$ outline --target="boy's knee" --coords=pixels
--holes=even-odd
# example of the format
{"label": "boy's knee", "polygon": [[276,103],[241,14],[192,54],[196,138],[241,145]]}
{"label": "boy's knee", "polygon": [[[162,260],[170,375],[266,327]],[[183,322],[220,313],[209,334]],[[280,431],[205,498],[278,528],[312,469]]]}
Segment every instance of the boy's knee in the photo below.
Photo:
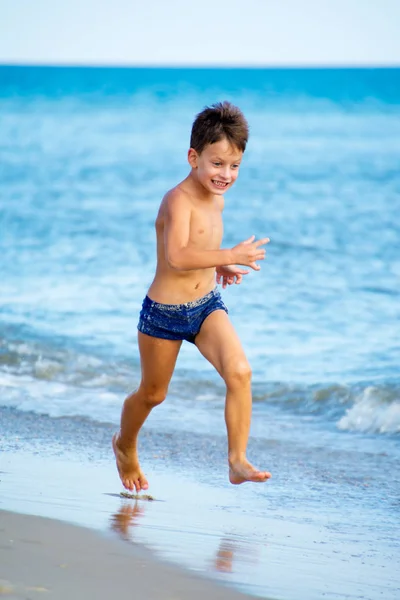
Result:
{"label": "boy's knee", "polygon": [[242,387],[249,384],[251,381],[252,373],[250,365],[247,361],[240,361],[234,364],[228,369],[224,375],[225,384],[229,387]]}
{"label": "boy's knee", "polygon": [[162,388],[148,388],[144,390],[144,399],[146,404],[153,408],[154,407],[162,403],[165,399],[167,394],[167,390]]}

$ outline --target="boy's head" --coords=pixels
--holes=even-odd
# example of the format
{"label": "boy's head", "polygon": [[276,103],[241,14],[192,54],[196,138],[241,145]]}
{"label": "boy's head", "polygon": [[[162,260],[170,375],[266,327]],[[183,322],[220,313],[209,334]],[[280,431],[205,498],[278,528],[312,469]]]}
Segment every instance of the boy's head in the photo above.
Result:
{"label": "boy's head", "polygon": [[191,133],[190,146],[200,155],[206,146],[217,142],[226,139],[230,145],[244,153],[249,135],[248,123],[239,108],[226,101],[205,108],[202,112],[197,115],[193,124]]}
{"label": "boy's head", "polygon": [[198,115],[193,123],[188,160],[192,168],[191,176],[209,193],[213,195],[222,195],[230,188],[237,179],[241,160],[249,135],[247,122],[240,109],[228,102],[224,102],[207,107]]}

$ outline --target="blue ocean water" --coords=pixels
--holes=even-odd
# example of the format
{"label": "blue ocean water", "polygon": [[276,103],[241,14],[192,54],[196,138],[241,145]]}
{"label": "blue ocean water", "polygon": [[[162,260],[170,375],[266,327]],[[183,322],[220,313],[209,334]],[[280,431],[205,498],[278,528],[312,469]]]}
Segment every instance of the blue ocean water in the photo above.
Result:
{"label": "blue ocean water", "polygon": [[[325,511],[363,506],[365,523],[373,518],[379,525],[380,543],[395,544],[400,486],[400,339],[400,69],[196,69],[151,69],[0,67],[0,404],[2,437],[6,435],[10,416],[32,414],[70,418],[90,424],[117,424],[124,395],[138,385],[140,370],[136,341],[137,316],[155,267],[154,221],[162,195],[187,175],[186,155],[193,118],[204,106],[226,98],[240,106],[249,120],[251,135],[237,184],[226,196],[224,246],[231,246],[252,235],[270,237],[268,256],[260,272],[248,275],[244,283],[222,293],[253,368],[254,412],[251,449],[288,478],[274,489],[281,506],[291,511],[295,498],[311,511],[316,504]],[[147,431],[184,436],[223,440],[223,386],[217,376],[192,346],[182,348],[167,402],[150,416]],[[200,480],[211,466],[198,460]],[[302,460],[300,474],[291,468]]]}

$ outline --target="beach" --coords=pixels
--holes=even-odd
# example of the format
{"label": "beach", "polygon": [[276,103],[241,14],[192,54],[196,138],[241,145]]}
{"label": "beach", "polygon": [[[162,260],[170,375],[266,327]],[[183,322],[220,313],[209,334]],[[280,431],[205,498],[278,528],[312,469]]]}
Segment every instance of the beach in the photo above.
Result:
{"label": "beach", "polygon": [[[183,579],[189,593],[182,598],[195,598],[205,578],[228,587],[233,598],[233,590],[263,598],[317,599],[328,593],[331,598],[356,597],[375,598],[384,591],[386,598],[397,598],[399,582],[396,566],[398,557],[398,524],[395,519],[385,525],[391,531],[390,538],[382,529],[382,523],[373,523],[374,511],[370,511],[370,524],[366,525],[359,507],[367,504],[372,484],[371,473],[360,472],[359,480],[352,481],[354,474],[342,472],[340,477],[350,480],[346,515],[342,510],[343,498],[331,498],[329,511],[319,502],[312,485],[308,488],[314,508],[308,510],[300,492],[292,489],[290,494],[297,510],[288,503],[288,490],[283,480],[287,476],[293,486],[294,481],[269,448],[276,466],[273,476],[278,480],[256,488],[228,486],[225,461],[207,467],[213,481],[206,481],[207,463],[214,453],[205,454],[202,440],[181,438],[188,445],[182,453],[177,452],[170,436],[160,436],[156,429],[147,427],[142,437],[141,454],[147,469],[153,501],[124,499],[120,495],[123,489],[118,479],[110,447],[112,426],[84,423],[80,425],[68,418],[53,419],[31,414],[19,415],[10,409],[1,411],[1,423],[7,423],[7,435],[2,438],[1,469],[1,510],[46,517],[48,537],[54,539],[59,527],[64,527],[67,536],[83,536],[74,553],[77,563],[85,564],[87,553],[83,548],[98,541],[101,549],[100,562],[111,552],[110,542],[120,540],[118,555],[124,554],[119,585],[127,585],[123,574],[132,552],[149,561],[149,567],[164,574],[165,563],[203,577]],[[26,517],[26,522],[5,512],[2,516],[2,537],[14,521],[18,531],[24,522],[36,532],[33,536],[22,536],[21,557],[33,549],[37,560],[42,561],[40,553],[36,556],[36,545],[53,553],[40,531],[42,521]],[[8,559],[1,573],[1,579],[13,582],[29,582],[14,555],[7,552],[9,541],[3,537],[1,555]],[[42,571],[47,577],[33,585],[62,589],[65,576],[47,567]],[[285,457],[302,472],[298,477],[310,477],[310,465]],[[368,468],[382,469],[387,457],[369,457]],[[211,598],[226,592],[209,583]],[[327,493],[339,473],[331,473],[331,485],[327,476],[324,486]],[[100,585],[96,578],[88,577],[81,586]],[[64,552],[64,534],[58,540],[57,552]],[[112,579],[113,568],[104,566],[103,575]],[[182,456],[187,450],[192,460],[185,464]],[[83,532],[68,528],[68,524],[84,528]],[[218,440],[214,440],[216,455],[220,453]],[[96,566],[91,561],[88,572]],[[153,585],[159,580],[151,578]]]}
{"label": "beach", "polygon": [[92,531],[58,521],[0,511],[1,570],[6,579],[0,579],[0,596],[6,600],[19,598],[30,599],[45,597],[61,600],[73,598],[84,600],[91,598],[105,599],[126,595],[131,598],[145,598],[151,600],[162,598],[189,598],[198,599],[206,597],[217,600],[251,598],[232,590],[228,590],[179,569],[156,561],[143,550],[131,545],[129,547],[118,539],[99,535]]}
{"label": "beach", "polygon": [[[1,143],[0,148],[0,498],[1,522],[0,577],[3,595],[20,598],[67,594],[71,581],[78,587],[70,597],[100,596],[119,571],[116,591],[130,593],[126,576],[144,569],[153,573],[137,596],[168,598],[247,596],[277,600],[398,600],[400,593],[400,454],[399,303],[400,69],[141,69],[4,66],[0,68]],[[231,486],[228,479],[223,381],[192,345],[183,343],[166,401],[152,412],[139,438],[139,455],[153,501],[124,499],[111,448],[112,435],[118,430],[123,398],[140,384],[140,365],[137,344],[137,317],[155,269],[154,221],[162,195],[187,174],[186,155],[193,116],[206,105],[225,98],[240,106],[250,122],[250,137],[237,182],[225,197],[223,247],[231,247],[252,235],[271,238],[261,272],[248,274],[242,284],[220,291],[253,370],[253,414],[248,456],[256,466],[273,473],[268,483]],[[71,574],[58,565],[71,564]]]}

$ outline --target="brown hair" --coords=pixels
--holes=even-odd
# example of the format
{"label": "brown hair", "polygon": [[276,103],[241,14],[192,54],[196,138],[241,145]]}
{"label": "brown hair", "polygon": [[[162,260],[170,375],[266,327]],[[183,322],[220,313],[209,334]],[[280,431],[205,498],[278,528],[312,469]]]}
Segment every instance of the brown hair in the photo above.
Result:
{"label": "brown hair", "polygon": [[225,138],[232,144],[244,153],[249,135],[249,131],[248,124],[241,110],[227,101],[225,101],[208,106],[201,112],[196,117],[192,127],[190,143],[190,147],[194,149],[200,154],[207,145],[215,143]]}

